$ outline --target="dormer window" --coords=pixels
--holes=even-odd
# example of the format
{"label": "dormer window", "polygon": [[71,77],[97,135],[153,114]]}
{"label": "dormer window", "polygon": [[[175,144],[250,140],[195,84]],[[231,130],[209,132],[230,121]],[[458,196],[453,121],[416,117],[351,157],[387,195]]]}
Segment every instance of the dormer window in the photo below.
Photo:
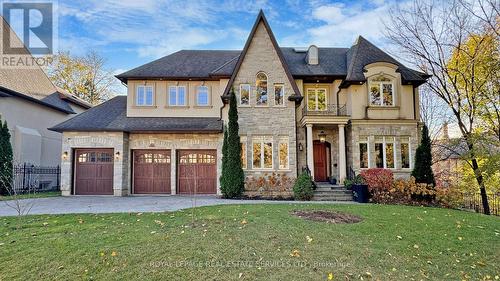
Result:
{"label": "dormer window", "polygon": [[267,75],[263,72],[259,72],[256,77],[256,105],[259,106],[266,106],[268,103],[268,80]]}
{"label": "dormer window", "polygon": [[370,79],[369,84],[369,97],[371,106],[394,106],[394,84],[392,79],[383,75],[381,75],[374,78]]}
{"label": "dormer window", "polygon": [[139,106],[153,106],[154,95],[153,86],[139,85],[138,87],[137,85],[136,98],[136,105]]}

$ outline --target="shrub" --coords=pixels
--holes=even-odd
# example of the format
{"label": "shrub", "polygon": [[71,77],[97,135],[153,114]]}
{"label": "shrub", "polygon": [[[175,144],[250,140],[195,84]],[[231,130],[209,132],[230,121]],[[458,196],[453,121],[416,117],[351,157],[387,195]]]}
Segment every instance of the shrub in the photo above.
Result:
{"label": "shrub", "polygon": [[449,208],[458,208],[462,206],[463,206],[464,200],[462,192],[458,188],[454,187],[439,187],[435,189],[435,200],[436,204],[442,207]]}
{"label": "shrub", "polygon": [[289,177],[285,174],[281,174],[273,173],[269,174],[265,173],[264,176],[258,177],[247,177],[245,183],[245,191],[255,191],[264,194],[270,192],[288,192],[292,191],[292,188],[294,183],[294,179]]}
{"label": "shrub", "polygon": [[307,201],[312,199],[313,195],[313,187],[312,180],[311,176],[304,172],[297,178],[297,179],[293,187],[294,197],[297,200],[302,200]]}
{"label": "shrub", "polygon": [[378,192],[376,191],[380,190],[387,190],[391,188],[394,180],[393,173],[391,170],[379,168],[371,168],[373,169],[362,170],[360,174],[368,186],[370,193]]}
{"label": "shrub", "polygon": [[345,179],[344,182],[344,186],[348,189],[352,189],[352,186],[355,185],[365,184],[363,177],[359,174],[352,179]]}
{"label": "shrub", "polygon": [[434,175],[432,169],[432,164],[431,141],[428,129],[426,125],[424,125],[422,131],[422,137],[421,142],[416,151],[415,156],[415,161],[414,168],[412,172],[412,176],[416,178],[416,182],[429,184],[436,185]]}

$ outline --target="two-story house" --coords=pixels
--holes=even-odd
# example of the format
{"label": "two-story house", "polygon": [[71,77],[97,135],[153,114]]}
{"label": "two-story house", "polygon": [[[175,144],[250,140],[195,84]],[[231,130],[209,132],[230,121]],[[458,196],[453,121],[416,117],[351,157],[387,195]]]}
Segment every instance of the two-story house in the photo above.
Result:
{"label": "two-story house", "polygon": [[418,86],[426,81],[427,75],[406,67],[360,36],[351,48],[284,48],[279,46],[264,15],[260,12],[242,51],[208,50],[182,50],[116,76],[128,86],[128,95],[116,97],[51,129],[63,133],[62,188],[63,195],[78,194],[113,194],[117,196],[132,194],[220,194],[219,182],[223,136],[223,124],[227,123],[228,101],[232,89],[237,96],[242,152],[243,168],[247,177],[259,177],[269,173],[285,174],[294,179],[304,168],[309,167],[315,181],[326,181],[330,176],[342,181],[350,170],[358,172],[363,168],[380,167],[387,168],[402,176],[409,175],[419,136]]}

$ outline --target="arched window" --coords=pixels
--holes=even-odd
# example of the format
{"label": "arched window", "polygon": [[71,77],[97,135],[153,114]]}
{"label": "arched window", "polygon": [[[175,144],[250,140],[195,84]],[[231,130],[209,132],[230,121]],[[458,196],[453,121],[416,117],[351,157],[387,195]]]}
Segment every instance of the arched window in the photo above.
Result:
{"label": "arched window", "polygon": [[394,85],[393,81],[390,77],[383,75],[379,75],[374,77],[369,80],[369,91],[370,105],[377,106],[394,106]]}
{"label": "arched window", "polygon": [[267,75],[263,72],[259,72],[256,77],[256,105],[259,106],[266,106],[268,103],[268,80]]}

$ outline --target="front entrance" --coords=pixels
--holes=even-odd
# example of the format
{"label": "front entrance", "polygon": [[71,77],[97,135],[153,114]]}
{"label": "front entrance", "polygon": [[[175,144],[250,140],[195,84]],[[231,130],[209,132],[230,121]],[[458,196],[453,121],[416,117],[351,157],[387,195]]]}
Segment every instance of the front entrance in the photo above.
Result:
{"label": "front entrance", "polygon": [[133,164],[133,194],[171,194],[171,189],[170,179],[171,175],[171,161],[170,150],[134,150],[133,155],[134,159]]}
{"label": "front entrance", "polygon": [[328,168],[330,148],[330,144],[326,142],[314,141],[313,146],[314,173],[314,180],[318,182],[328,181]]}
{"label": "front entrance", "polygon": [[178,194],[216,194],[217,178],[217,166],[216,162],[217,150],[179,150],[178,153]]}

